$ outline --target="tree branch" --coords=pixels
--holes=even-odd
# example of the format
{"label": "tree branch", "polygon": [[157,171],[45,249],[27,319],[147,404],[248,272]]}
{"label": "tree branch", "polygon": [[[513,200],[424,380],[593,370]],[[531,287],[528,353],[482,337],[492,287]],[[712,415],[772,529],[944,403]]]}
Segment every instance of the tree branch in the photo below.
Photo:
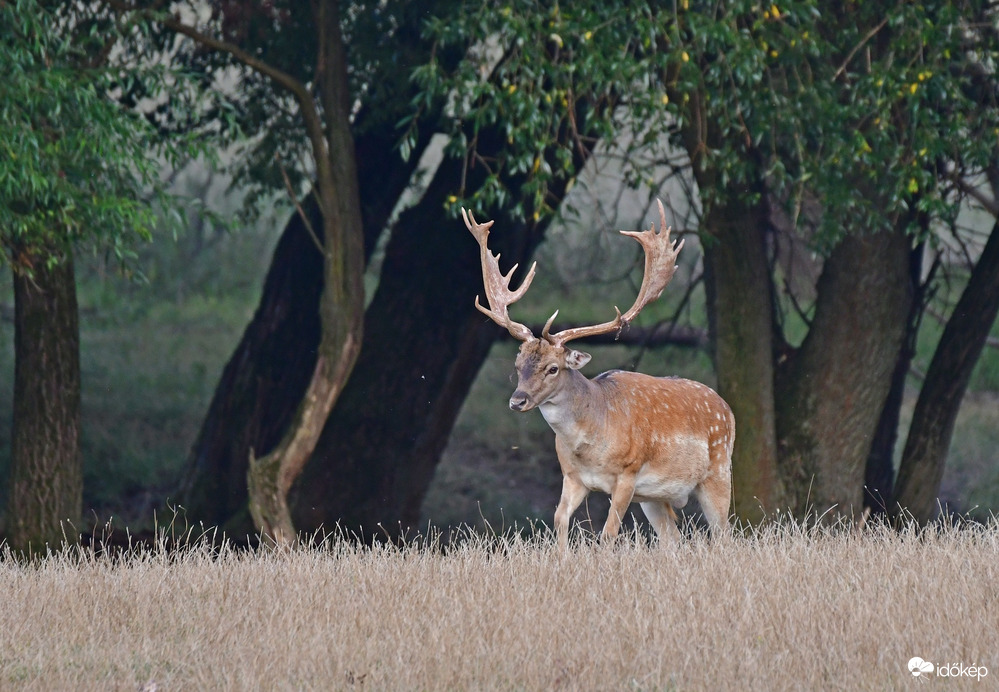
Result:
{"label": "tree branch", "polygon": [[108,7],[119,13],[134,12],[179,34],[183,35],[208,48],[228,54],[241,63],[267,77],[280,87],[291,93],[299,104],[306,131],[312,146],[320,189],[333,189],[333,179],[329,160],[327,142],[321,118],[313,96],[304,84],[289,74],[257,58],[233,43],[208,35],[170,15],[166,15],[119,0],[103,0]]}
{"label": "tree branch", "polygon": [[995,217],[999,218],[999,201],[986,195],[979,189],[969,184],[961,177],[953,173],[950,177],[953,183],[964,193],[977,201],[991,214]]}
{"label": "tree branch", "polygon": [[845,70],[849,63],[860,49],[877,33],[884,27],[888,20],[887,16],[879,24],[869,31],[853,49],[849,53],[843,62],[833,75],[832,81],[835,82]]}

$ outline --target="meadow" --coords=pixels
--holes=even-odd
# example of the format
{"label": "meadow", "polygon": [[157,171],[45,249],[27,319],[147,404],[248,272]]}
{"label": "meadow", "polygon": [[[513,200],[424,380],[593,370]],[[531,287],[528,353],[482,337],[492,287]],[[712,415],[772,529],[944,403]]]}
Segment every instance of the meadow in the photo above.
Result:
{"label": "meadow", "polygon": [[[466,690],[880,690],[913,688],[971,690],[992,688],[999,664],[999,524],[995,522],[893,532],[877,526],[806,528],[787,522],[714,541],[688,526],[691,536],[675,549],[648,543],[638,531],[610,546],[581,539],[568,554],[559,553],[546,530],[490,537],[469,531],[445,546],[417,539],[404,546],[363,547],[334,536],[277,552],[239,550],[198,537],[170,550],[163,539],[151,547],[103,554],[86,548],[63,550],[26,564],[0,555],[0,690],[308,690],[349,689]],[[925,672],[915,681],[907,665],[915,656],[947,669],[949,680]]]}

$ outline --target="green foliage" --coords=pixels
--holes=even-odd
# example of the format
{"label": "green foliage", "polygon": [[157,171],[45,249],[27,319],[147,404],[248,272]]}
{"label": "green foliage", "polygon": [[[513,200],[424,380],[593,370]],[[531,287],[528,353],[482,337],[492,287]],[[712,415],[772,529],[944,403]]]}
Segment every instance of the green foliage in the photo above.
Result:
{"label": "green foliage", "polygon": [[[469,170],[480,166],[488,172],[485,182],[479,189],[464,188],[451,200],[452,212],[462,205],[483,208],[513,204],[513,212],[526,219],[554,213],[549,188],[555,179],[574,176],[577,153],[592,150],[599,141],[609,141],[626,128],[645,129],[644,119],[662,111],[663,97],[654,93],[656,76],[668,64],[669,54],[658,41],[668,26],[669,18],[643,3],[578,2],[565,6],[534,2],[499,3],[488,0],[474,7],[464,6],[454,15],[429,19],[425,32],[440,50],[461,46],[466,50],[466,58],[450,71],[436,59],[414,69],[412,76],[422,93],[414,100],[415,113],[400,124],[407,127],[400,141],[404,155],[415,136],[417,124],[432,100],[450,98],[447,154],[465,158]],[[490,153],[480,140],[483,131],[499,129],[506,141],[498,155]],[[513,175],[518,182],[518,189],[507,189],[500,174]]]}
{"label": "green foliage", "polygon": [[[761,181],[803,226],[820,225],[815,246],[826,250],[847,232],[875,231],[907,218],[917,233],[916,212],[947,222],[953,221],[964,193],[954,180],[972,178],[995,158],[999,139],[994,66],[999,55],[994,9],[983,1],[830,5],[816,0],[790,0],[777,5],[746,0],[725,3],[582,0],[563,6],[532,1],[484,0],[427,21],[426,34],[440,47],[463,45],[467,58],[452,71],[433,60],[412,70],[421,91],[411,117],[403,120],[402,152],[414,141],[413,130],[431,96],[451,98],[450,155],[463,157],[469,170],[483,166],[490,174],[482,190],[463,190],[452,202],[480,207],[520,198],[524,215],[550,213],[545,194],[552,175],[547,159],[569,168],[573,151],[629,136],[633,153],[646,148],[658,156],[628,156],[632,179],[645,179],[641,161],[666,162],[672,149],[689,151],[705,185],[698,191],[705,209],[732,191],[758,195]],[[482,156],[478,134],[490,125],[502,128],[507,144],[499,155]],[[521,174],[518,190],[504,189],[497,177],[502,170]],[[822,214],[799,219],[808,198],[821,201]]]}
{"label": "green foliage", "polygon": [[79,243],[110,253],[121,262],[129,257],[135,240],[149,239],[156,220],[154,200],[165,199],[159,178],[161,162],[176,163],[182,155],[197,155],[202,149],[194,142],[183,138],[164,140],[141,111],[125,108],[115,99],[142,81],[150,98],[171,75],[163,67],[125,68],[113,65],[104,56],[117,37],[113,27],[97,25],[90,16],[65,9],[51,11],[36,0],[0,1],[0,62],[7,70],[0,84],[0,239],[5,249],[4,258],[19,268],[30,270],[31,257],[38,256],[55,263]]}
{"label": "green foliage", "polygon": [[[990,11],[984,2],[862,3],[838,13],[833,5],[808,0],[767,6],[747,2],[731,3],[721,17],[692,9],[677,19],[692,56],[674,86],[680,93],[703,93],[707,118],[722,133],[709,153],[725,187],[727,174],[743,184],[762,176],[795,215],[809,193],[822,201],[820,245],[828,248],[847,231],[880,230],[907,214],[915,233],[917,211],[947,222],[953,222],[963,195],[955,191],[950,171],[960,176],[975,175],[995,157],[997,115],[994,82],[990,91],[982,86],[995,80],[986,67],[994,64],[999,45],[993,31],[971,28]],[[702,191],[709,198],[719,190]]]}
{"label": "green foliage", "polygon": [[[205,50],[195,41],[179,36],[154,20],[154,16],[137,13],[131,18],[151,37],[143,56],[156,61],[168,56],[172,64],[197,78],[186,89],[170,89],[171,108],[159,114],[158,126],[180,136],[193,133],[212,139],[220,148],[230,147],[233,158],[228,171],[245,196],[242,219],[251,222],[275,189],[285,194],[286,179],[299,194],[309,186],[315,171],[311,146],[304,130],[298,104],[268,77],[240,62],[225,51]],[[341,22],[347,56],[349,86],[355,108],[351,125],[356,138],[370,132],[391,133],[400,113],[407,109],[412,90],[405,66],[424,61],[427,48],[418,31],[428,12],[447,13],[457,0],[362,0],[342,5]],[[314,4],[297,0],[275,0],[264,3],[213,3],[213,14],[206,18],[201,1],[183,0],[171,4],[170,13],[181,7],[190,11],[183,15],[199,17],[198,29],[246,51],[305,85],[318,100],[316,73],[318,46]]]}

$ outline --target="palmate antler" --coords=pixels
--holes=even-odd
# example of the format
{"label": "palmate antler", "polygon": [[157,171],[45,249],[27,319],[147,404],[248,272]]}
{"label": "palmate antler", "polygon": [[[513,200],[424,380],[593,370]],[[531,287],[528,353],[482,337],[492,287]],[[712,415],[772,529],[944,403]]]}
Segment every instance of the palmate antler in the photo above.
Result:
{"label": "palmate antler", "polygon": [[489,316],[496,323],[508,329],[509,333],[518,340],[527,341],[534,338],[533,333],[526,325],[512,321],[508,313],[508,306],[520,299],[527,291],[535,275],[536,263],[534,263],[518,289],[514,291],[509,290],[510,279],[519,265],[515,264],[505,276],[500,272],[498,262],[500,254],[493,255],[487,246],[489,228],[494,224],[493,220],[480,224],[476,222],[473,215],[462,208],[462,216],[468,229],[476,239],[480,247],[480,256],[484,283],[489,309],[484,308],[479,302],[478,295],[475,299],[475,307],[481,312]]}
{"label": "palmate antler", "polygon": [[[684,244],[683,239],[676,243],[671,242],[670,229],[666,222],[664,206],[661,201],[657,200],[662,228],[657,232],[653,223],[648,231],[619,231],[624,235],[635,238],[643,247],[645,258],[643,282],[636,300],[630,309],[622,315],[617,307],[614,320],[597,325],[567,329],[551,335],[549,331],[558,311],[551,316],[544,326],[541,337],[558,347],[580,338],[618,331],[635,319],[646,305],[659,297],[674,275],[676,268],[676,259]],[[520,287],[515,291],[509,291],[510,278],[517,267],[516,264],[505,277],[500,273],[498,265],[499,255],[493,255],[487,248],[488,233],[493,221],[477,224],[472,216],[462,209],[463,217],[468,228],[479,243],[484,282],[490,309],[483,308],[476,297],[476,307],[510,332],[516,338],[524,342],[535,337],[529,328],[510,319],[506,308],[524,295],[534,277],[536,262],[531,268]]]}

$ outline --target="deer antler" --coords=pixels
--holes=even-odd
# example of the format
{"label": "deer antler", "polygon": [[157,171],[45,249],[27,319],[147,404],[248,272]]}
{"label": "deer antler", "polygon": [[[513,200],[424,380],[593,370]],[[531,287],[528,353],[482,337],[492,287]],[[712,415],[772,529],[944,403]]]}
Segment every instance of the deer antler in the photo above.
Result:
{"label": "deer antler", "polygon": [[520,299],[527,291],[535,275],[536,262],[534,263],[518,289],[514,291],[509,290],[510,279],[519,265],[515,264],[505,276],[499,270],[499,254],[494,255],[487,247],[489,230],[495,221],[491,220],[481,224],[476,222],[473,215],[462,208],[462,215],[466,226],[479,244],[484,285],[489,309],[482,306],[477,295],[474,306],[501,326],[505,327],[514,338],[525,342],[535,337],[526,325],[512,321],[508,314],[508,306]]}
{"label": "deer antler", "polygon": [[684,243],[683,239],[676,243],[670,243],[670,229],[666,222],[664,206],[661,201],[657,200],[661,223],[661,232],[656,232],[654,222],[648,231],[619,231],[623,234],[634,238],[643,246],[645,257],[643,282],[634,304],[623,316],[615,306],[616,317],[611,321],[598,325],[567,329],[552,335],[548,333],[555,316],[550,318],[542,333],[542,337],[556,345],[563,345],[569,341],[588,336],[598,335],[621,329],[632,321],[646,305],[659,297],[672,278],[676,268],[676,259]]}

